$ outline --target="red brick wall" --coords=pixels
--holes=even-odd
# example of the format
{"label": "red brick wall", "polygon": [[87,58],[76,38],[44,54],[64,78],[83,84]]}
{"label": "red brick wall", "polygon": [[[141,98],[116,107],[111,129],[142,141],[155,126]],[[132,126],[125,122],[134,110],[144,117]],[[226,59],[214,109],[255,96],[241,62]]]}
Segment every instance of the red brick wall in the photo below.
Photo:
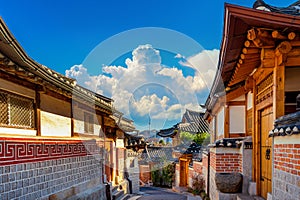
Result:
{"label": "red brick wall", "polygon": [[188,176],[189,178],[193,178],[194,173],[194,169],[193,168],[189,168],[188,171]]}
{"label": "red brick wall", "polygon": [[204,154],[202,154],[202,163],[203,167],[209,168],[208,167],[208,156]]}
{"label": "red brick wall", "polygon": [[201,162],[193,161],[193,168],[196,173],[201,174],[202,174],[202,163]]}
{"label": "red brick wall", "polygon": [[300,144],[275,144],[274,147],[274,165],[275,169],[276,169],[290,173],[296,175],[300,176]]}
{"label": "red brick wall", "polygon": [[242,170],[242,155],[237,153],[219,153],[215,154],[214,152],[211,152],[211,156],[210,161],[212,168],[216,170],[217,174],[219,172],[241,172]]}
{"label": "red brick wall", "polygon": [[148,183],[149,180],[151,180],[150,167],[149,165],[140,165],[140,181],[141,179],[144,183]]}

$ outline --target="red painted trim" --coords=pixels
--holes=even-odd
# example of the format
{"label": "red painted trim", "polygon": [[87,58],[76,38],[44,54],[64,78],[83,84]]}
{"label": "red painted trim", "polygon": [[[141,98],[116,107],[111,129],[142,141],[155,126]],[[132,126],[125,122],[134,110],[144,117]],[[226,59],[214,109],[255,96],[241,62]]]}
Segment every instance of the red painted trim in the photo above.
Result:
{"label": "red painted trim", "polygon": [[96,144],[96,140],[83,140],[85,141],[77,140],[65,140],[47,139],[35,138],[31,139],[23,138],[0,138],[0,166],[7,165],[34,162],[56,159],[66,158],[70,157],[91,155],[92,154],[100,154],[100,146]]}

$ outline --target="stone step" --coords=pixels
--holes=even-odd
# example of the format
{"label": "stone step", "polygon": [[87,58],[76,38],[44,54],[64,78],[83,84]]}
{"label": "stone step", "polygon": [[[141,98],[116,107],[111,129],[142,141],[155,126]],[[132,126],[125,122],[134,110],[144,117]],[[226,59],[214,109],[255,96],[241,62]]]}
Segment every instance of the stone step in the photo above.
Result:
{"label": "stone step", "polygon": [[118,200],[124,195],[124,191],[122,190],[119,190],[115,191],[112,195],[112,200]]}
{"label": "stone step", "polygon": [[124,195],[120,198],[117,200],[127,200],[132,196],[130,194],[126,194]]}
{"label": "stone step", "polygon": [[117,192],[118,186],[112,186],[112,190],[111,188],[112,192],[113,194],[116,190]]}
{"label": "stone step", "polygon": [[265,200],[263,197],[257,196],[253,196],[255,200]]}
{"label": "stone step", "polygon": [[247,194],[238,194],[237,196],[237,200],[263,200],[265,199],[259,196],[251,196]]}
{"label": "stone step", "polygon": [[238,194],[237,196],[237,200],[254,200],[253,196],[252,196],[245,194]]}

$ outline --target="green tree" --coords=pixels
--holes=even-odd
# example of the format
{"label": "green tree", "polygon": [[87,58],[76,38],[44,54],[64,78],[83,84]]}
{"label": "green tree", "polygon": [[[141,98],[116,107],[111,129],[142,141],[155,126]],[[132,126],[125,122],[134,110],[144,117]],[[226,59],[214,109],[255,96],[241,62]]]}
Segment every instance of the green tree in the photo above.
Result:
{"label": "green tree", "polygon": [[165,143],[163,139],[162,138],[159,142],[160,145],[165,145]]}
{"label": "green tree", "polygon": [[186,144],[190,144],[194,139],[194,134],[192,134],[188,132],[180,132],[180,139],[182,143]]}
{"label": "green tree", "polygon": [[206,145],[210,142],[209,141],[210,134],[206,132],[204,133],[198,133],[194,135],[194,137],[193,141],[199,145]]}

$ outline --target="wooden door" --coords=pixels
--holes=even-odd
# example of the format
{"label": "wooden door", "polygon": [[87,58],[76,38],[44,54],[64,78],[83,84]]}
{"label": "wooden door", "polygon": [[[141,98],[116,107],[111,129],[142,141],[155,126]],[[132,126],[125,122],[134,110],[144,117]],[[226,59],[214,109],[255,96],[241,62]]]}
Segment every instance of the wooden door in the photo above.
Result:
{"label": "wooden door", "polygon": [[187,186],[187,161],[185,160],[180,160],[180,182],[179,186],[183,187]]}
{"label": "wooden door", "polygon": [[260,192],[261,196],[267,199],[267,193],[271,193],[272,191],[272,139],[268,137],[269,131],[273,129],[273,111],[272,106],[271,106],[261,110],[260,115],[260,148],[261,154],[260,161],[261,165],[260,170]]}

